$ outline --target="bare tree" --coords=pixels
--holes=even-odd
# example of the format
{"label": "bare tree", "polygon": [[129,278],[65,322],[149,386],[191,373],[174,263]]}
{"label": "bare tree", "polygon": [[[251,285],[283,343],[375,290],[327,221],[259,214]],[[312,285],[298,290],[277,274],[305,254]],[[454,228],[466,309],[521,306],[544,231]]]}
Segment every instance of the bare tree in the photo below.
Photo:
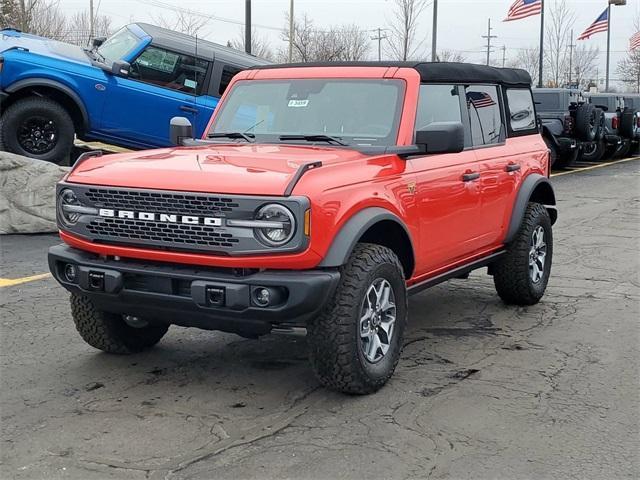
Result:
{"label": "bare tree", "polygon": [[[640,48],[636,48],[635,50],[630,50],[625,58],[617,63],[617,73],[620,77],[620,81],[626,84],[631,89],[640,94]],[[634,31],[639,32],[640,30],[640,9],[634,18]]]}
{"label": "bare tree", "polygon": [[153,21],[161,27],[180,32],[192,36],[202,36],[202,30],[207,24],[208,19],[204,17],[189,11],[176,9],[172,14],[170,18],[160,15],[156,16],[152,15]]}
{"label": "bare tree", "polygon": [[427,5],[427,0],[394,0],[394,10],[392,19],[389,23],[388,28],[389,32],[386,47],[388,55],[394,59],[399,60],[407,60],[416,57],[423,42],[416,39],[420,14],[423,12]]}
{"label": "bare tree", "polygon": [[[251,34],[251,53],[256,56],[273,62],[275,59],[275,55],[272,48],[267,39],[259,34],[254,27]],[[228,46],[237,50],[245,51],[245,40],[244,29],[242,26],[237,37],[228,42]]]}
{"label": "bare tree", "polygon": [[[69,28],[67,34],[67,41],[74,44],[82,46],[87,46],[91,40],[90,13],[86,10],[84,11],[75,13],[71,18],[69,22]],[[105,15],[94,15],[93,37],[107,37],[112,33],[111,18]]]}
{"label": "bare tree", "polygon": [[519,68],[529,72],[532,79],[537,79],[539,75],[539,47],[529,47],[527,48],[519,49],[516,57],[508,62],[508,66],[512,68]]}
{"label": "bare tree", "polygon": [[548,21],[545,17],[546,24],[545,57],[545,68],[549,77],[549,83],[551,86],[558,87],[564,79],[568,71],[569,65],[569,45],[571,41],[571,31],[575,22],[575,14],[567,7],[566,0],[557,0],[548,10]]}
{"label": "bare tree", "polygon": [[579,45],[574,51],[572,63],[572,84],[574,80],[580,88],[586,89],[592,82],[597,72],[597,62],[600,51],[598,47],[588,47],[584,45]]}
{"label": "bare tree", "polygon": [[[309,17],[305,15],[300,19],[295,19],[294,24],[293,51],[293,60],[299,62],[324,61],[353,61],[365,59],[370,47],[367,32],[356,25],[334,26],[326,30],[317,29]],[[285,42],[289,43],[289,29],[285,28],[281,36]],[[281,50],[278,56],[280,60],[284,61],[288,54]]]}
{"label": "bare tree", "polygon": [[437,53],[436,57],[436,61],[441,62],[465,62],[466,58],[465,56],[452,50],[448,50],[444,49]]}
{"label": "bare tree", "polygon": [[42,36],[65,41],[67,32],[67,27],[65,18],[59,8],[59,1],[47,0],[2,0],[2,25],[14,27],[26,32]]}

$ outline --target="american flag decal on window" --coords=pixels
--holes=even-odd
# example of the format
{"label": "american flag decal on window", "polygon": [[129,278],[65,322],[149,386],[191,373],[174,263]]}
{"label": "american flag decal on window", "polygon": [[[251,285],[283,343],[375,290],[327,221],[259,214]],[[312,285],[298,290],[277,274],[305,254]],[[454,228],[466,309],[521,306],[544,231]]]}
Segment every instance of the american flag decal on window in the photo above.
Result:
{"label": "american flag decal on window", "polygon": [[489,94],[482,92],[468,92],[466,95],[468,105],[473,107],[477,109],[495,106],[496,102],[493,100]]}

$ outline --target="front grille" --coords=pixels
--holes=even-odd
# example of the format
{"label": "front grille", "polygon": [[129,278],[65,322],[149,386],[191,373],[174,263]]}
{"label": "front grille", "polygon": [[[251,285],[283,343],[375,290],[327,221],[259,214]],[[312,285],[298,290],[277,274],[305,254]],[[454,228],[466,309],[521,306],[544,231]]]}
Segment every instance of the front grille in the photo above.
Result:
{"label": "front grille", "polygon": [[199,225],[174,224],[140,220],[130,220],[115,218],[101,218],[92,220],[87,226],[87,230],[95,235],[121,241],[132,240],[150,241],[173,244],[181,244],[187,246],[231,247],[240,241],[231,234],[216,231],[216,227],[210,227]]}
{"label": "front grille", "polygon": [[97,189],[91,188],[84,194],[97,207],[115,208],[156,213],[171,213],[187,215],[209,215],[217,213],[227,213],[232,212],[234,208],[238,208],[239,204],[232,199],[217,196],[201,195],[186,195],[178,193],[151,192],[109,189]]}

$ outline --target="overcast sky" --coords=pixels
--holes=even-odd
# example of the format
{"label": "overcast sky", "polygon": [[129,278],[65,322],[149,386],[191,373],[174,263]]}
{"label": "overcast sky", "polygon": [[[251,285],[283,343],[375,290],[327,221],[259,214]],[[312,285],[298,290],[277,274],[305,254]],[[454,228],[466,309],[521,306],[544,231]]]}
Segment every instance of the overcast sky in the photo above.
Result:
{"label": "overcast sky", "polygon": [[[517,49],[537,45],[539,33],[539,16],[506,23],[501,22],[513,0],[439,0],[438,50],[445,49],[460,51],[469,61],[483,63],[486,59],[486,41],[480,37],[486,34],[487,19],[491,18],[495,28],[491,33],[499,37],[493,40],[496,47],[495,57],[501,64],[502,54],[499,50],[505,44],[507,58],[517,55]],[[393,0],[295,0],[296,16],[306,14],[320,27],[344,23],[354,23],[366,29],[385,28],[393,8]],[[241,27],[227,20],[243,23],[244,19],[244,0],[162,0],[160,2],[220,17],[224,20],[211,20],[203,31],[203,37],[222,44],[240,35]],[[171,10],[152,6],[153,0],[94,0],[94,4],[99,8],[99,13],[110,16],[115,27],[134,21],[152,22],[154,16],[172,17]],[[252,0],[253,23],[257,25],[259,35],[267,38],[275,49],[283,46],[279,31],[285,23],[284,16],[289,7],[289,0]],[[613,79],[617,61],[624,57],[628,47],[629,37],[634,33],[633,18],[640,13],[640,0],[628,0],[626,6],[612,7],[611,66]],[[607,0],[566,0],[576,14],[575,33],[576,38],[606,8]],[[430,51],[432,12],[431,5],[422,14],[419,36],[425,38],[423,48],[427,59]],[[600,76],[604,77],[606,42],[606,33],[598,33],[589,40],[577,42],[600,47]],[[64,11],[70,13],[88,8],[89,0],[60,0],[59,4]],[[376,52],[377,44],[372,41],[371,56]],[[546,0],[547,5],[556,0]]]}

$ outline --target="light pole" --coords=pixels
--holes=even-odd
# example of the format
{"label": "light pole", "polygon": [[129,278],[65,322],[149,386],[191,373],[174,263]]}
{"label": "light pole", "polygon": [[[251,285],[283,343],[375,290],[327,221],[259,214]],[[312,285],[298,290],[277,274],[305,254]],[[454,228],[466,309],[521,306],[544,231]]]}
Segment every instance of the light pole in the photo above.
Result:
{"label": "light pole", "polygon": [[289,43],[288,60],[291,64],[293,57],[293,47],[294,25],[294,0],[290,0],[289,24]]}
{"label": "light pole", "polygon": [[607,21],[607,43],[606,66],[606,73],[605,88],[605,92],[608,92],[609,88],[610,68],[610,49],[611,27],[611,5],[620,6],[626,5],[626,0],[609,0],[608,4]]}
{"label": "light pole", "polygon": [[437,18],[438,0],[433,0],[433,17],[432,40],[432,50],[431,61],[434,62],[437,60]]}
{"label": "light pole", "polygon": [[251,5],[251,0],[245,0],[245,49],[246,53],[251,54],[251,32],[252,28]]}

